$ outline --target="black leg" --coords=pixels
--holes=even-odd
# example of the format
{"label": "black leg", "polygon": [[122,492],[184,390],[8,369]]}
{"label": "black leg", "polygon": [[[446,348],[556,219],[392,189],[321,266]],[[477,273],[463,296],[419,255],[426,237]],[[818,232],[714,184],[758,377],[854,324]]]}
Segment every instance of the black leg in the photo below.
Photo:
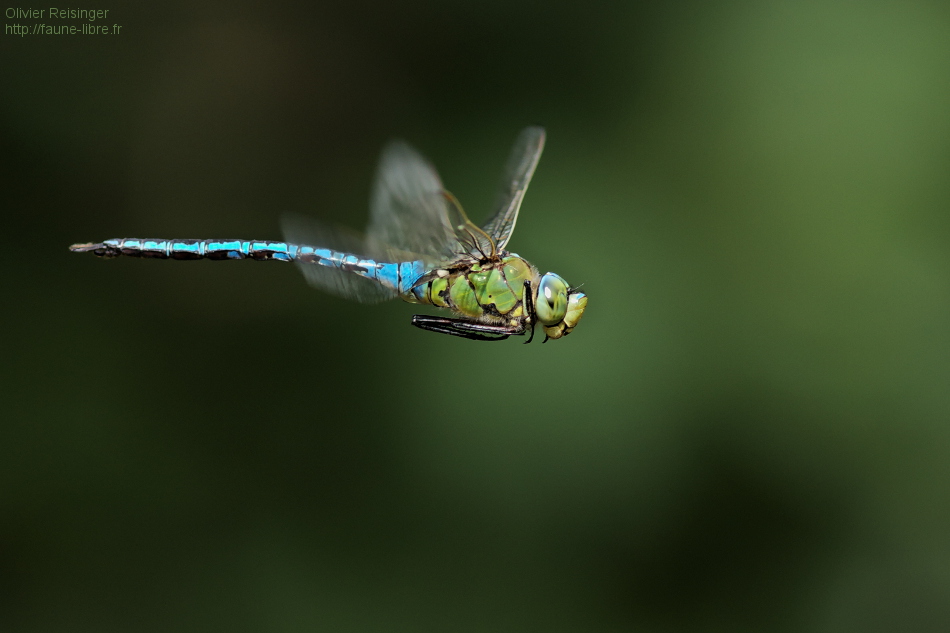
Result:
{"label": "black leg", "polygon": [[534,310],[530,280],[525,280],[524,283],[525,312],[527,323],[530,328],[530,334],[529,339],[525,341],[525,344],[532,343],[535,329]]}
{"label": "black leg", "polygon": [[425,330],[462,337],[472,340],[490,341],[503,340],[512,335],[523,334],[523,329],[514,327],[489,325],[472,322],[460,319],[454,319],[424,315],[414,315],[412,319],[412,325]]}

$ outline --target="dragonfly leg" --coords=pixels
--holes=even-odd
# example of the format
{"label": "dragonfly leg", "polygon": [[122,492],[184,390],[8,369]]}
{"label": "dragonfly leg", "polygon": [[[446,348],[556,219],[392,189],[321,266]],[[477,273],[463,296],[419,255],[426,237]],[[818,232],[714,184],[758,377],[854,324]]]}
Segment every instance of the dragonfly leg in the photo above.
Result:
{"label": "dragonfly leg", "polygon": [[525,280],[524,282],[525,292],[524,290],[525,311],[530,329],[530,336],[525,342],[525,344],[532,342],[535,330],[534,313],[535,315],[531,287],[531,280]]}
{"label": "dragonfly leg", "polygon": [[509,336],[523,334],[525,329],[517,327],[481,324],[459,319],[422,315],[414,315],[412,321],[413,325],[425,330],[462,337],[472,340],[492,341],[505,339]]}

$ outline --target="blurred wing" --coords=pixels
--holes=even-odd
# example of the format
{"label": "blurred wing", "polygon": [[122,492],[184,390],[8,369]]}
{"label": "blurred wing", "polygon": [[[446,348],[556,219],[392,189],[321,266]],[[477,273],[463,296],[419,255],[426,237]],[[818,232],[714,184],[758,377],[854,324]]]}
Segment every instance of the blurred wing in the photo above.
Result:
{"label": "blurred wing", "polygon": [[499,249],[505,248],[513,232],[524,195],[540,158],[545,143],[545,131],[543,127],[533,126],[524,129],[519,135],[514,145],[503,174],[503,178],[495,204],[495,214],[483,227],[484,231],[494,239]]}
{"label": "blurred wing", "polygon": [[443,262],[452,257],[459,247],[454,231],[451,204],[444,194],[442,183],[434,167],[414,149],[405,143],[397,141],[389,144],[382,153],[372,194],[370,220],[367,233],[370,243],[379,247],[386,244],[392,253],[409,252],[431,264]]}
{"label": "blurred wing", "polygon": [[487,232],[470,221],[457,199],[447,191],[442,193],[449,203],[448,214],[453,229],[456,248],[454,253],[458,256],[471,255],[479,259],[485,258],[496,255],[497,249],[494,242]]}
{"label": "blurred wing", "polygon": [[[297,261],[297,264],[309,284],[319,289],[344,298],[365,303],[376,303],[397,297],[397,293],[372,280],[335,267]],[[326,248],[362,257],[372,256],[372,249],[365,240],[356,234],[341,228],[331,228],[312,219],[297,215],[289,214],[282,217],[282,226],[285,239],[292,244]]]}

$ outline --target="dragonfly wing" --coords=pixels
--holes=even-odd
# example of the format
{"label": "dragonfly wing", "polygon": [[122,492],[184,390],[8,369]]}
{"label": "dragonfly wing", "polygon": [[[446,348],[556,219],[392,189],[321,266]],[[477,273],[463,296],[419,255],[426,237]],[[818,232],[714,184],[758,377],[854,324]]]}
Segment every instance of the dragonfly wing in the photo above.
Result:
{"label": "dragonfly wing", "polygon": [[434,167],[412,147],[403,142],[396,141],[389,144],[382,153],[371,199],[370,223],[367,233],[370,242],[376,249],[383,245],[396,251],[411,252],[433,264],[443,262],[453,257],[458,248],[453,222],[450,199],[445,196],[442,183]]}
{"label": "dragonfly wing", "polygon": [[519,135],[514,145],[503,174],[503,177],[495,205],[495,214],[483,227],[484,231],[493,238],[500,250],[505,248],[513,232],[524,195],[540,158],[545,143],[545,129],[538,126],[533,126],[524,129]]}
{"label": "dragonfly wing", "polygon": [[[373,280],[338,267],[298,261],[298,266],[309,284],[319,289],[344,298],[365,303],[375,303],[395,298],[398,293],[393,289],[388,288]],[[288,213],[282,219],[282,226],[285,238],[288,242],[299,246],[303,245],[329,249],[364,258],[373,250],[361,236],[341,228],[331,228],[312,219]]]}
{"label": "dragonfly wing", "polygon": [[457,199],[450,192],[444,192],[444,196],[451,203],[448,210],[450,222],[453,228],[456,247],[455,256],[463,256],[470,255],[480,259],[495,255],[497,251],[495,243],[487,232],[470,221]]}

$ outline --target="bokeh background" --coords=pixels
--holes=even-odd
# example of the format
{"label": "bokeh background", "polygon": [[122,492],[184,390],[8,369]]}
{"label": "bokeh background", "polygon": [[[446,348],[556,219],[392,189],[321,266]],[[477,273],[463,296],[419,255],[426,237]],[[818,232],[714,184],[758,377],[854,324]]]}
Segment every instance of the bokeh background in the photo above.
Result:
{"label": "bokeh background", "polygon": [[[122,30],[118,36],[0,36],[3,326],[0,442],[0,628],[4,631],[566,631],[948,631],[950,621],[950,6],[923,0],[764,2],[589,2],[563,7],[544,2],[115,2],[99,5]],[[290,210],[360,229],[379,149],[389,138],[404,137],[431,158],[476,221],[486,218],[509,146],[527,124],[545,125],[549,140],[510,246],[545,270],[554,270],[590,294],[588,313],[572,337],[545,345],[479,344],[410,328],[411,305],[355,305],[310,290],[294,268],[277,264],[100,260],[67,252],[70,243],[117,237],[279,237],[279,215]],[[6,24],[83,22],[6,19]]]}

